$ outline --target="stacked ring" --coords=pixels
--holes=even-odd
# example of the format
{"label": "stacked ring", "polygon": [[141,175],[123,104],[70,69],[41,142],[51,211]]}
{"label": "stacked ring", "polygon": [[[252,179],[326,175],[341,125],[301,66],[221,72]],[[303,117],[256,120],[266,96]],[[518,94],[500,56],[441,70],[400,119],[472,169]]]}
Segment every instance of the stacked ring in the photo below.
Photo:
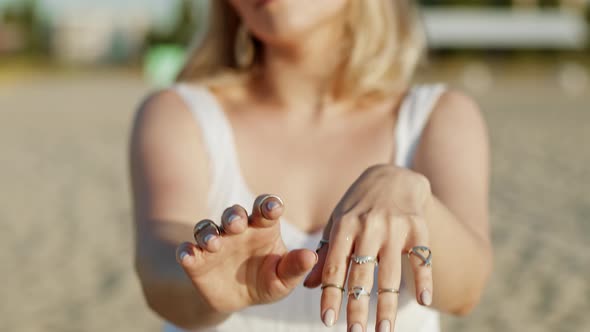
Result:
{"label": "stacked ring", "polygon": [[326,288],[336,288],[343,292],[345,291],[344,287],[342,285],[329,283],[330,284],[325,284],[321,286],[321,290],[324,290]]}

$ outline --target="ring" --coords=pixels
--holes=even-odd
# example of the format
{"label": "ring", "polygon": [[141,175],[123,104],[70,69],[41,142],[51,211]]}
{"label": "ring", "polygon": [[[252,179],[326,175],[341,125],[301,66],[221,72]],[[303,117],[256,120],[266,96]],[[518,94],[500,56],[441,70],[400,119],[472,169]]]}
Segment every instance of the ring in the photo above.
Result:
{"label": "ring", "polygon": [[324,245],[329,244],[329,241],[325,239],[322,238],[319,242],[317,248],[316,247],[316,252],[320,250]]}
{"label": "ring", "polygon": [[193,230],[193,234],[196,240],[197,234],[199,232],[208,226],[210,226],[214,228],[218,236],[220,235],[220,228],[213,221],[206,219],[200,221],[195,225]]}
{"label": "ring", "polygon": [[325,288],[336,288],[343,292],[345,291],[344,287],[342,285],[329,283],[330,284],[325,284],[321,286],[321,287],[322,292]]}
{"label": "ring", "polygon": [[354,255],[351,257],[354,263],[359,264],[373,263],[378,264],[378,260],[377,257],[373,256],[360,256]]}
{"label": "ring", "polygon": [[370,293],[365,290],[364,287],[353,287],[347,292],[349,292],[349,296],[352,295],[353,295],[356,300],[357,300],[363,295],[370,297]]}
{"label": "ring", "polygon": [[383,293],[389,293],[398,294],[401,292],[397,289],[393,288],[380,288],[379,290],[378,288],[377,294],[379,295]]}
{"label": "ring", "polygon": [[[424,246],[415,246],[408,251],[408,258],[413,254],[422,260],[423,264],[429,268],[432,264],[432,253],[430,249],[428,247]],[[424,255],[420,252],[428,252],[428,256],[424,258]]]}

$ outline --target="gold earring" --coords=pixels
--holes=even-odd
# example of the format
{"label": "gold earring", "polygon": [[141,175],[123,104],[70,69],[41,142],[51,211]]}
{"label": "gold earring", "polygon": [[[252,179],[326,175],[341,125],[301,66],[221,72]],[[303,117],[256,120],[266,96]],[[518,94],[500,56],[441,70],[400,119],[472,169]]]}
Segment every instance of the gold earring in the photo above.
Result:
{"label": "gold earring", "polygon": [[237,65],[241,68],[245,68],[249,67],[253,64],[255,53],[255,48],[254,41],[246,26],[242,23],[238,28],[235,40],[234,51],[235,60]]}

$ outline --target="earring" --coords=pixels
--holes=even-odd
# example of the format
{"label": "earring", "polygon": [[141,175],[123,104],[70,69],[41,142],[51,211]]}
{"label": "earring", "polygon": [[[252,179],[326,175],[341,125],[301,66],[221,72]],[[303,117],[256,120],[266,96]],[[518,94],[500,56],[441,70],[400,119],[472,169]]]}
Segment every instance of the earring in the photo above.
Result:
{"label": "earring", "polygon": [[246,26],[242,23],[239,27],[237,31],[234,48],[234,53],[236,64],[241,68],[246,68],[251,66],[254,60],[255,52],[255,48],[254,41]]}

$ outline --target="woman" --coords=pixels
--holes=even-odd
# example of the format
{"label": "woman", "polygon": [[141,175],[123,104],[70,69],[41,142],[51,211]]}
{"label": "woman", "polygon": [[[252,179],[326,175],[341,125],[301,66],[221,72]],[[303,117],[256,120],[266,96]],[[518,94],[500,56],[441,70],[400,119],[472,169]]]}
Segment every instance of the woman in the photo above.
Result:
{"label": "woman", "polygon": [[[409,82],[423,47],[423,37],[410,0],[330,0],[214,0],[208,33],[192,54],[175,87],[151,96],[142,106],[137,116],[131,143],[131,164],[136,216],[136,266],[148,305],[168,322],[166,330],[180,329],[218,331],[321,331],[324,324],[352,331],[439,331],[438,312],[465,315],[477,304],[491,269],[492,253],[488,228],[488,146],[485,126],[477,106],[467,97],[438,85],[409,88]],[[253,195],[268,191],[277,195]]]}

